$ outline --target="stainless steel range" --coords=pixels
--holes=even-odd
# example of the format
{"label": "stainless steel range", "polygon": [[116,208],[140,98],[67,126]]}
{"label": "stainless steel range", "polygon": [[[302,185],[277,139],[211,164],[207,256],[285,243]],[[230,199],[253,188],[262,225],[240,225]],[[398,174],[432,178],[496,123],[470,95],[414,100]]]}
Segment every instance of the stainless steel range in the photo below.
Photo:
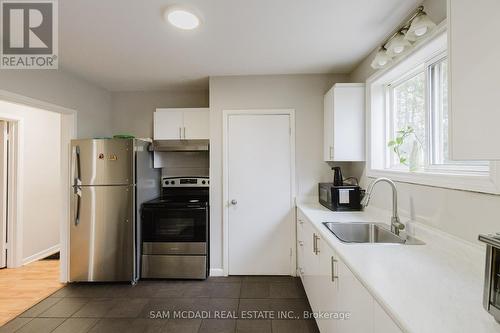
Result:
{"label": "stainless steel range", "polygon": [[500,233],[495,234],[485,235],[479,235],[479,241],[480,241],[486,244],[486,250],[485,279],[483,295],[483,307],[494,317],[497,322],[500,322]]}
{"label": "stainless steel range", "polygon": [[209,181],[208,177],[162,177],[162,196],[156,199],[143,204],[141,213],[142,223],[142,278],[204,279],[208,276],[209,258],[208,244],[209,224],[209,206],[208,201]]}

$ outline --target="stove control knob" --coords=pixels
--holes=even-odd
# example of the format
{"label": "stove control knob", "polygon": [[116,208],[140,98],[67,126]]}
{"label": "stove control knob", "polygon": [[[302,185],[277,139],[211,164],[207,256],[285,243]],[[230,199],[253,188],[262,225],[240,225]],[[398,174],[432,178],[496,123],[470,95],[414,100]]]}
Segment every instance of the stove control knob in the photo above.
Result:
{"label": "stove control knob", "polygon": [[165,185],[169,185],[169,181],[165,181]]}
{"label": "stove control knob", "polygon": [[171,181],[171,184],[174,185],[175,183],[175,181]]}
{"label": "stove control knob", "polygon": [[202,184],[205,185],[206,183],[205,179],[204,181],[203,179]]}

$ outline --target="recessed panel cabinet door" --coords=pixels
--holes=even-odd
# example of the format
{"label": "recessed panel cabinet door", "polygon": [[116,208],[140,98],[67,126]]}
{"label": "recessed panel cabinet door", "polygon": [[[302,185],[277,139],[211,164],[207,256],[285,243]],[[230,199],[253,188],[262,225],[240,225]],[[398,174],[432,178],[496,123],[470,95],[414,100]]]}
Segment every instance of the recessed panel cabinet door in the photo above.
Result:
{"label": "recessed panel cabinet door", "polygon": [[497,42],[500,29],[500,20],[497,16],[500,12],[500,0],[448,0],[448,26],[450,75],[449,80],[449,99],[451,158],[458,160],[500,160],[500,132],[498,128],[500,121],[499,89],[500,85],[500,43]]}

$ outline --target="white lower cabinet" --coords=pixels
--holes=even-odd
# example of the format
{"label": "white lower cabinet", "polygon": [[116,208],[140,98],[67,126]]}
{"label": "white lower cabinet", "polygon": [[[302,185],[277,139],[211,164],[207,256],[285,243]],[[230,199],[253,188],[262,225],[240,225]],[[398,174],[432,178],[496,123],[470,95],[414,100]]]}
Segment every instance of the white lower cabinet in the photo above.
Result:
{"label": "white lower cabinet", "polygon": [[338,321],[324,316],[341,311],[342,311],[339,305],[339,283],[338,260],[333,250],[329,247],[327,243],[323,241],[320,245],[320,249],[319,272],[318,286],[321,290],[319,299],[317,324],[321,332],[338,332]]}
{"label": "white lower cabinet", "polygon": [[345,320],[338,320],[338,332],[360,333],[371,332],[373,324],[371,312],[372,314],[373,299],[372,297],[343,262],[339,259],[338,264],[339,285],[338,302],[340,305],[340,311],[349,313],[349,318]]}
{"label": "white lower cabinet", "polygon": [[373,333],[401,333],[402,331],[376,301],[374,301],[373,308]]}
{"label": "white lower cabinet", "polygon": [[[302,280],[312,310],[317,317],[316,321],[321,333],[402,333],[400,329],[360,282],[330,246],[323,240],[315,226],[298,209],[297,220],[297,261],[298,273]],[[333,315],[335,318],[326,318]],[[347,314],[348,318],[342,319]]]}
{"label": "white lower cabinet", "polygon": [[305,222],[302,226],[303,238],[302,253],[303,261],[300,266],[302,269],[302,274],[301,274],[304,287],[313,311],[318,311],[317,307],[319,303],[320,292],[318,283],[319,257],[315,250],[316,241],[314,237],[316,236],[315,230],[310,223]]}

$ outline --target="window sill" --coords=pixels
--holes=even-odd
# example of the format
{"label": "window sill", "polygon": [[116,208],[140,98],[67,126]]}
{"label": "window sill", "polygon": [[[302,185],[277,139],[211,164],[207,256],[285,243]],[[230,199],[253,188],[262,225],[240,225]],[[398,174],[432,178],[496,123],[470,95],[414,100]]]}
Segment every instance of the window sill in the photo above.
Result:
{"label": "window sill", "polygon": [[460,174],[425,172],[416,172],[402,171],[387,169],[367,169],[367,176],[373,178],[386,177],[398,182],[429,186],[443,188],[492,194],[500,194],[500,188],[499,188],[496,174],[496,167],[492,165],[489,176],[482,175]]}

